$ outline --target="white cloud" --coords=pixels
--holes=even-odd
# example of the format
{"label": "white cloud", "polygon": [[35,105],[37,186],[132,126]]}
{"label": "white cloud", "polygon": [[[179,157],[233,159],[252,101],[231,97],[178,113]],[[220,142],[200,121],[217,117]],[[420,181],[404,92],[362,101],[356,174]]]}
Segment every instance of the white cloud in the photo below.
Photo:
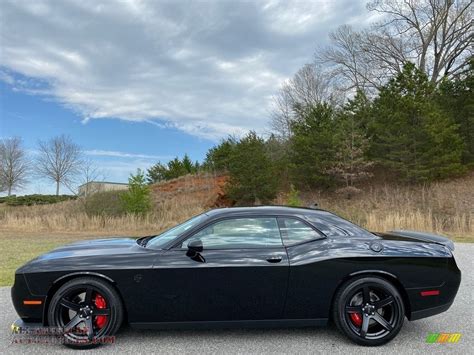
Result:
{"label": "white cloud", "polygon": [[106,1],[88,0],[55,1],[38,0],[34,1],[4,0],[2,4],[0,40],[1,46],[0,64],[3,68],[0,78],[16,89],[53,98],[74,110],[85,119],[114,118],[132,121],[146,121],[174,127],[194,135],[212,139],[234,133],[238,134],[250,129],[263,130],[267,123],[270,101],[281,82],[310,60],[315,47],[324,44],[329,30],[343,23],[356,21],[364,16],[364,1],[272,1],[238,2],[223,1],[207,2],[172,1]]}
{"label": "white cloud", "polygon": [[127,182],[128,178],[130,174],[134,173],[139,169],[146,172],[146,170],[152,166],[154,162],[139,159],[139,160],[130,161],[106,160],[100,162],[100,168],[105,180],[109,181],[118,182]]}
{"label": "white cloud", "polygon": [[0,81],[2,81],[8,84],[13,85],[15,82],[15,80],[13,76],[8,73],[4,71],[0,71]]}
{"label": "white cloud", "polygon": [[113,157],[122,158],[145,159],[164,160],[168,160],[172,158],[168,156],[151,155],[141,154],[130,153],[117,151],[103,150],[86,150],[83,152],[87,155],[92,156]]}

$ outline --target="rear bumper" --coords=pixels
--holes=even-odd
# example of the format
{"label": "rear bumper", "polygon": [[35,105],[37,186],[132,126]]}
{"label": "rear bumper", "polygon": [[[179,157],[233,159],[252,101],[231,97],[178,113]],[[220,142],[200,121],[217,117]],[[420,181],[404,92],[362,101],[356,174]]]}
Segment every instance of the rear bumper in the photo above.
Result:
{"label": "rear bumper", "polygon": [[412,321],[432,316],[446,311],[449,309],[453,302],[450,302],[450,303],[430,308],[412,312],[411,313],[410,321]]}
{"label": "rear bumper", "polygon": [[406,289],[410,303],[410,312],[407,316],[409,320],[415,320],[428,317],[447,311],[453,303],[459,288],[461,280],[461,272],[458,268],[453,257],[448,260],[446,272],[444,276],[443,275],[444,281],[441,285],[430,287]]}

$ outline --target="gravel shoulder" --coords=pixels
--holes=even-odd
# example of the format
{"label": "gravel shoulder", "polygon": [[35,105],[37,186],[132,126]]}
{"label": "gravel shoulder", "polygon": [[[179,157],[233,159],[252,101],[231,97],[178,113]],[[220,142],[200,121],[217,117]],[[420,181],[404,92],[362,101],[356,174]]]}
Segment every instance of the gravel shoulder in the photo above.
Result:
{"label": "gravel shoulder", "polygon": [[[103,346],[96,350],[80,351],[72,351],[60,345],[42,344],[20,344],[12,343],[13,337],[10,330],[10,325],[17,317],[10,299],[10,287],[0,287],[0,332],[1,352],[5,354],[17,354],[90,353],[152,353],[181,354],[185,353],[242,354],[287,353],[297,354],[320,353],[362,353],[366,354],[385,352],[410,354],[429,353],[455,353],[464,354],[471,353],[474,345],[474,272],[473,268],[474,244],[466,243],[456,243],[455,257],[458,265],[462,272],[462,282],[455,302],[447,312],[433,317],[412,322],[406,321],[399,335],[391,342],[381,348],[365,348],[353,344],[340,335],[334,327],[320,328],[205,330],[138,331],[127,328],[121,330],[114,344]],[[457,344],[427,344],[425,340],[428,333],[461,333],[462,337]]]}

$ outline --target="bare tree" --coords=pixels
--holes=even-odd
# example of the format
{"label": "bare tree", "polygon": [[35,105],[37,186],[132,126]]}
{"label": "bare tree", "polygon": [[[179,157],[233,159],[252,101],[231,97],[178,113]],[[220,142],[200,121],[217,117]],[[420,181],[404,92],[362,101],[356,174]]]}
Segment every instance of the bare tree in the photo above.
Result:
{"label": "bare tree", "polygon": [[[4,152],[4,148],[3,144],[0,144],[0,171],[3,170],[3,157],[5,153]],[[0,175],[0,192],[2,192],[6,191],[6,187],[3,175]]]}
{"label": "bare tree", "polygon": [[17,137],[0,140],[0,184],[3,191],[7,191],[9,197],[11,194],[12,190],[23,187],[27,181],[26,177],[29,167],[29,163],[25,151],[22,146],[22,139]]}
{"label": "bare tree", "polygon": [[80,147],[76,144],[67,136],[63,135],[53,138],[48,141],[39,141],[38,146],[39,153],[36,164],[37,173],[41,176],[56,182],[56,195],[59,195],[59,189],[61,184],[68,186],[76,178],[79,173],[82,162],[81,158],[82,154]]}
{"label": "bare tree", "polygon": [[331,79],[317,66],[313,64],[307,64],[297,72],[293,78],[284,83],[278,93],[274,98],[271,125],[273,131],[281,138],[285,139],[291,136],[291,125],[298,110],[313,106],[324,101],[334,103],[336,102],[334,94],[335,90],[332,87]]}
{"label": "bare tree", "polygon": [[376,0],[368,3],[368,10],[381,14],[382,20],[366,30],[354,31],[350,26],[343,26],[331,34],[331,46],[316,53],[316,61],[329,67],[332,75],[346,82],[346,89],[376,89],[385,83],[387,78],[399,72],[405,63],[412,62],[429,77],[432,83],[437,83],[444,77],[452,77],[460,74],[466,67],[469,59],[473,54],[472,13],[472,0]]}
{"label": "bare tree", "polygon": [[[105,179],[103,172],[90,160],[87,160],[82,163],[80,167],[79,178],[79,185],[85,185],[84,193],[84,197],[88,197],[91,192],[91,188],[89,183],[96,181],[104,181]],[[79,193],[80,191],[76,192]]]}
{"label": "bare tree", "polygon": [[291,136],[291,123],[293,119],[293,111],[291,95],[290,93],[291,89],[289,83],[285,83],[274,97],[273,100],[273,109],[271,113],[271,127],[272,131],[276,133],[280,138],[287,139]]}
{"label": "bare tree", "polygon": [[291,90],[289,92],[293,104],[298,104],[302,106],[312,106],[323,101],[331,101],[330,80],[320,68],[312,64],[307,64],[301,68],[289,82]]}
{"label": "bare tree", "polygon": [[367,31],[356,32],[349,26],[345,25],[340,27],[335,31],[330,34],[331,45],[324,49],[316,52],[316,63],[324,64],[328,72],[328,74],[343,91],[350,91],[354,89],[366,92],[380,88],[386,81],[390,77],[401,70],[404,60],[398,56],[396,57],[383,55],[372,52],[369,48],[369,42],[374,46],[381,47],[380,53],[390,46],[394,52],[403,45],[391,38],[390,43],[383,44],[383,42],[388,42],[388,38],[377,38],[381,35],[372,34]]}

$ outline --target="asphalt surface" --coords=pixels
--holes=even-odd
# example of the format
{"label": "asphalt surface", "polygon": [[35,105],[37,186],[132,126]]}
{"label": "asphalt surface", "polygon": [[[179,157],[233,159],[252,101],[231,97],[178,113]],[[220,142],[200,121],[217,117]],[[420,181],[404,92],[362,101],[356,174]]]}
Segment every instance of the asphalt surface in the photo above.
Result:
{"label": "asphalt surface", "polygon": [[[74,351],[57,344],[20,344],[12,341],[16,338],[11,334],[10,325],[17,317],[10,299],[10,287],[0,287],[0,354],[18,354],[29,353],[34,354],[73,353],[121,353],[150,354],[154,353],[173,354],[197,353],[208,354],[241,354],[286,353],[296,354],[323,353],[367,354],[384,352],[401,354],[440,353],[474,354],[474,272],[473,268],[474,244],[465,244],[457,243],[455,253],[456,260],[462,272],[462,282],[456,300],[450,309],[442,314],[413,322],[406,321],[399,335],[388,344],[380,348],[369,348],[357,346],[344,338],[334,327],[281,329],[252,329],[181,331],[174,330],[164,331],[138,331],[126,328],[120,331],[114,344],[105,345],[93,350]],[[429,333],[462,333],[459,343],[451,344],[426,344],[426,338]]]}

